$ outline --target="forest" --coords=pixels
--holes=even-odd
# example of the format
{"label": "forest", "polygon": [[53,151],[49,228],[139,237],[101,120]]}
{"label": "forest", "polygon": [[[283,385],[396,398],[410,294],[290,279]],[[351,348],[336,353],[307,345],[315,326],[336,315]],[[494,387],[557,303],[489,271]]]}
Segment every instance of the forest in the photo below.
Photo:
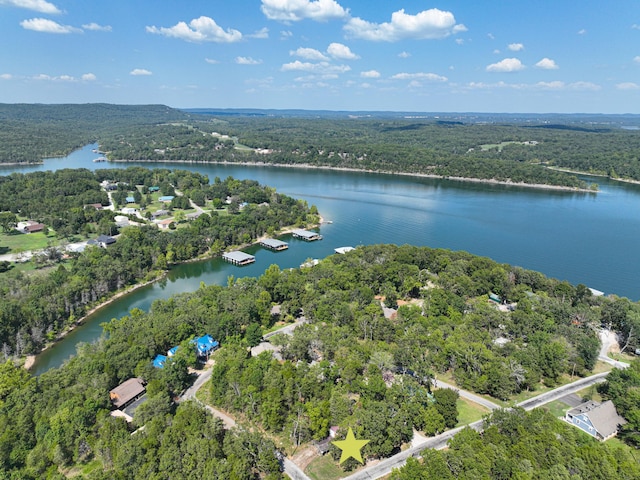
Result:
{"label": "forest", "polygon": [[[363,449],[365,459],[383,458],[398,452],[410,439],[414,428],[428,437],[458,424],[455,391],[431,388],[430,378],[449,374],[460,387],[508,400],[520,391],[533,391],[591,373],[595,365],[600,344],[595,332],[601,324],[610,325],[634,345],[640,306],[625,299],[592,296],[589,289],[463,252],[409,246],[377,245],[360,247],[344,255],[331,255],[314,267],[282,270],[274,264],[259,278],[230,278],[227,286],[202,285],[198,291],[156,301],[148,312],[136,310],[105,325],[105,334],[99,342],[79,347],[78,355],[61,367],[34,378],[9,360],[0,369],[0,464],[7,478],[60,478],[72,471],[85,479],[132,478],[214,478],[233,479],[282,478],[275,449],[290,453],[296,445],[327,437],[329,426],[352,427],[358,437],[372,439]],[[447,452],[426,452],[424,462],[410,461],[394,478],[435,478],[433,473],[442,471],[446,478],[637,478],[638,466],[625,450],[598,442],[558,421],[541,409],[528,414],[517,410],[496,412],[485,421],[485,433],[465,430],[453,439]],[[245,427],[226,431],[198,403],[171,401],[192,382],[188,367],[199,367],[188,341],[207,331],[223,346],[215,355],[210,382],[202,400],[230,413]],[[620,437],[633,443],[640,432],[640,400],[635,393],[640,362],[635,361],[628,371],[613,372],[601,392],[618,404],[629,422]],[[147,382],[147,401],[137,408],[132,425],[108,415],[108,390],[134,375]],[[299,321],[305,319],[291,336],[279,334],[272,341],[283,359],[278,361],[268,351],[253,357],[249,351],[276,322]],[[163,370],[152,367],[152,357],[176,345],[182,346]],[[504,309],[487,295],[498,295],[513,307]],[[356,466],[351,458],[340,466],[347,472]],[[280,316],[273,316],[272,305],[280,305]],[[383,304],[397,313],[385,315]],[[333,446],[328,454],[340,458]]]}
{"label": "forest", "polygon": [[[98,234],[119,234],[116,242],[107,249],[96,247],[64,257],[55,247],[46,247],[51,256],[34,257],[34,262],[45,263],[43,268],[30,273],[10,270],[0,274],[0,345],[5,356],[12,354],[20,356],[37,352],[49,341],[71,326],[91,308],[122,288],[160,277],[172,264],[187,261],[204,255],[219,256],[226,248],[250,243],[266,233],[274,234],[289,225],[304,226],[317,222],[318,218],[305,202],[293,199],[255,181],[217,178],[210,184],[208,178],[188,171],[134,168],[90,171],[84,170],[64,170],[12,175],[0,178],[0,220],[9,218],[8,225],[1,227],[9,231],[18,219],[29,219],[42,222],[56,233],[56,238],[65,242],[71,239],[94,237]],[[142,225],[118,228],[114,221],[115,211],[94,208],[91,203],[108,204],[107,194],[99,186],[106,179],[119,184],[120,191],[125,197],[130,189],[141,190],[157,184],[162,190],[182,189],[184,197],[177,196],[167,208],[176,210],[176,216],[181,209],[176,204],[181,197],[202,204],[225,206],[222,210],[213,209],[191,221],[185,220],[173,230],[160,230],[151,222],[144,224],[140,219],[132,217]],[[242,201],[248,204],[242,210],[238,206]],[[233,199],[228,206],[225,202],[227,198]]]}
{"label": "forest", "polygon": [[6,105],[0,105],[0,163],[36,162],[45,157],[63,155],[90,142],[97,142],[110,160],[137,161],[248,162],[295,165],[305,165],[478,179],[515,183],[541,184],[584,189],[597,189],[595,182],[586,182],[573,173],[561,170],[573,170],[616,179],[640,180],[640,131],[622,128],[616,118],[547,118],[539,116],[515,120],[460,115],[455,121],[440,119],[434,115],[429,118],[409,118],[369,115],[350,118],[345,116],[279,115],[252,116],[208,114],[182,111],[163,106],[69,105]]}

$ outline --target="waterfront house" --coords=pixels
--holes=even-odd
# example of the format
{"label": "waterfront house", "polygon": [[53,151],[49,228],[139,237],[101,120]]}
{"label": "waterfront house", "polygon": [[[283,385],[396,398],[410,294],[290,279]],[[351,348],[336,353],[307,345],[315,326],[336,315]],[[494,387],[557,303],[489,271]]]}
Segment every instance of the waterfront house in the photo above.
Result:
{"label": "waterfront house", "polygon": [[612,401],[609,400],[603,403],[592,401],[588,401],[577,406],[566,412],[565,419],[567,422],[579,428],[599,440],[603,441],[616,435],[618,430],[619,426],[627,423],[625,419],[618,414]]}

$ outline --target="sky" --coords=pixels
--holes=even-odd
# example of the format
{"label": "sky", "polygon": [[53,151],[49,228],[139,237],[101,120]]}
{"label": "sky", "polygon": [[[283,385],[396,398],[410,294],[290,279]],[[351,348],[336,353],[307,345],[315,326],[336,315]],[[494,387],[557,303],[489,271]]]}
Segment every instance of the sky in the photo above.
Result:
{"label": "sky", "polygon": [[71,103],[162,104],[178,108],[238,108],[364,111],[552,113],[640,113],[640,0],[483,0],[207,0],[0,0],[0,103]]}

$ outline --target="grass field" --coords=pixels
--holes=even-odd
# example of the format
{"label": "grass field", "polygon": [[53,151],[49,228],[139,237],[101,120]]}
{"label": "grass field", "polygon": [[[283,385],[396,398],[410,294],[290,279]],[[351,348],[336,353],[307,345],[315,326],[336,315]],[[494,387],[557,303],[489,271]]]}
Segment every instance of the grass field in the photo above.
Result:
{"label": "grass field", "polygon": [[459,398],[457,402],[458,412],[458,422],[457,426],[467,425],[481,419],[486,414],[490,411],[485,407],[463,398]]}
{"label": "grass field", "polygon": [[334,462],[330,455],[325,455],[315,459],[309,464],[305,470],[305,472],[312,480],[336,480],[346,475]]}
{"label": "grass field", "polygon": [[29,234],[25,234],[15,231],[13,232],[0,234],[0,254],[7,253],[19,253],[19,252],[46,248],[49,242],[57,243],[56,234],[46,235],[42,232],[37,232]]}

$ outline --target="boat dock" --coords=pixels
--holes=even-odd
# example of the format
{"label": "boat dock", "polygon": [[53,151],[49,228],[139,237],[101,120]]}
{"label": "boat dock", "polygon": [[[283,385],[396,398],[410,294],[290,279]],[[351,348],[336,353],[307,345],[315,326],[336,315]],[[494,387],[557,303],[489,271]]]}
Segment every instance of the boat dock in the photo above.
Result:
{"label": "boat dock", "polygon": [[260,242],[260,245],[271,250],[276,251],[280,251],[288,249],[288,243],[275,239],[265,239]]}
{"label": "boat dock", "polygon": [[223,260],[238,266],[243,266],[255,262],[255,256],[239,251],[234,251],[232,252],[225,252],[222,256]]}
{"label": "boat dock", "polygon": [[351,251],[354,250],[354,247],[349,246],[345,246],[343,247],[338,247],[334,249],[335,252],[339,254],[346,254],[346,253]]}
{"label": "boat dock", "polygon": [[318,233],[310,231],[300,229],[292,231],[292,234],[294,238],[298,238],[307,241],[311,241],[320,240],[324,237]]}

